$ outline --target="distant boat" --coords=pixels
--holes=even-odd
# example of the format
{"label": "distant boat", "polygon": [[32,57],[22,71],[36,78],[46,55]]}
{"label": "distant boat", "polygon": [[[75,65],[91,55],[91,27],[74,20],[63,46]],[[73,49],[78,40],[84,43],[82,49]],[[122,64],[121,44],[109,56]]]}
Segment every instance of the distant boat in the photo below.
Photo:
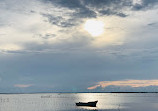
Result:
{"label": "distant boat", "polygon": [[82,102],[76,103],[76,106],[85,106],[96,107],[96,105],[98,101],[95,101],[91,102],[86,102],[88,103]]}

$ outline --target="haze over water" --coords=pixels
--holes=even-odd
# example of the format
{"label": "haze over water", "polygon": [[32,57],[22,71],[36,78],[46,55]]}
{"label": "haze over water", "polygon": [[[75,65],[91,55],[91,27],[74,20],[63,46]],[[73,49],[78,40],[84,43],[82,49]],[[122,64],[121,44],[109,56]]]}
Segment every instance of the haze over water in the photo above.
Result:
{"label": "haze over water", "polygon": [[[0,97],[0,111],[157,111],[158,109],[158,94],[156,93],[47,93],[43,94],[1,94]],[[98,100],[98,102],[97,107],[79,107],[75,106],[75,102],[81,102],[96,101],[94,100]]]}

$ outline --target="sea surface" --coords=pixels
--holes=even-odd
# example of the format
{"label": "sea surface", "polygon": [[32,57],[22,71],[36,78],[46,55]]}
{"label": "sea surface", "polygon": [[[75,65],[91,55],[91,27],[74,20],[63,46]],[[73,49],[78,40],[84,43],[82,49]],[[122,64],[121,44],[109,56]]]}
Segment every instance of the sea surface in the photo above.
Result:
{"label": "sea surface", "polygon": [[[0,111],[158,111],[158,93],[45,93],[43,94],[0,94]],[[98,100],[98,102],[97,107],[78,107],[74,104],[77,102],[81,102],[96,101],[94,100]]]}

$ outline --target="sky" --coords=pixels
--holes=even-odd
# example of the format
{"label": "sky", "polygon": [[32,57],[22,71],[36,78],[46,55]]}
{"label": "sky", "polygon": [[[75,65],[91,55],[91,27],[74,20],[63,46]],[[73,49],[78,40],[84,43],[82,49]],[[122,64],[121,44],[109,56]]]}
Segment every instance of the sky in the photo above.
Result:
{"label": "sky", "polygon": [[153,91],[158,92],[158,18],[158,0],[0,0],[0,93],[19,93],[42,92],[94,92],[133,91]]}

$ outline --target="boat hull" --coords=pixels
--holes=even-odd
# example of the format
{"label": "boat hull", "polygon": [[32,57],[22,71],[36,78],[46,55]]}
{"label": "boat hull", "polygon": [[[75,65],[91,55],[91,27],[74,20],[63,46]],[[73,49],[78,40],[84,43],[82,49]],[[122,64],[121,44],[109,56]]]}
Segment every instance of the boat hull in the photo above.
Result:
{"label": "boat hull", "polygon": [[93,101],[95,102],[90,102],[84,103],[82,102],[76,103],[76,106],[85,106],[96,107],[96,105],[98,101]]}

